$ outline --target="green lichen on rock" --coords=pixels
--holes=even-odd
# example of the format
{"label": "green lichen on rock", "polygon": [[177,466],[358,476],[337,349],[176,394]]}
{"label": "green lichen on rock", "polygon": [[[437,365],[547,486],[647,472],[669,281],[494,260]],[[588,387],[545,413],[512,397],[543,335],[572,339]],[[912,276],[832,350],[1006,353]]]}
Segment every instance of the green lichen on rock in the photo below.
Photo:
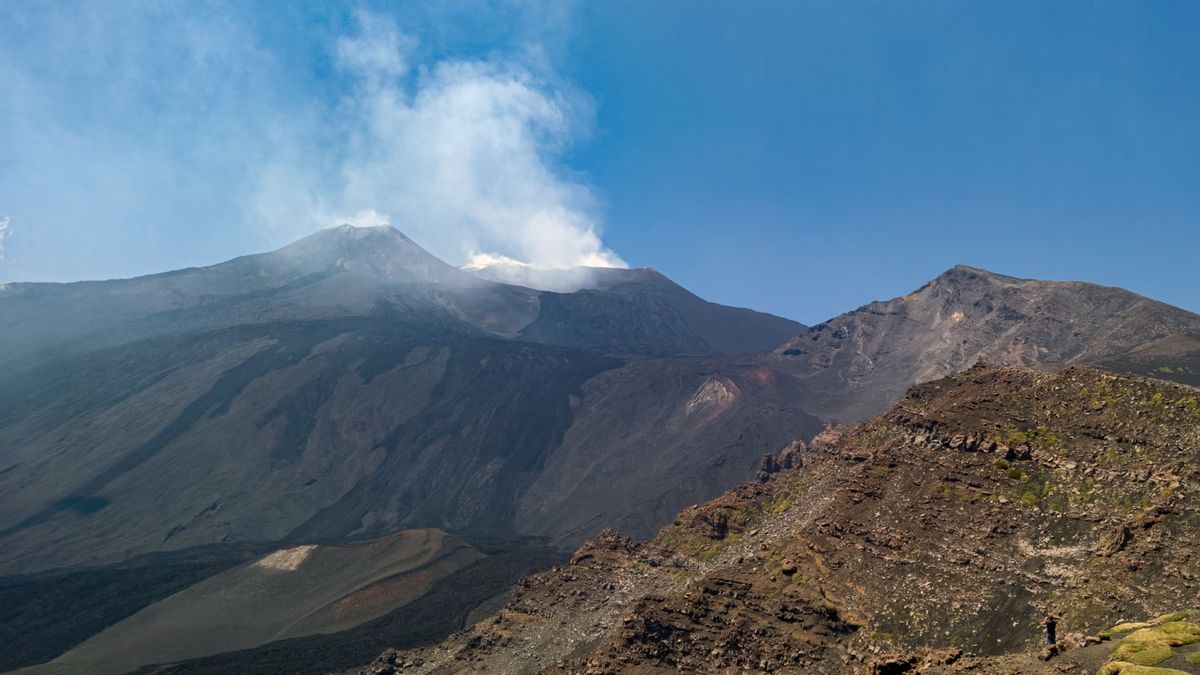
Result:
{"label": "green lichen on rock", "polygon": [[1200,664],[1200,651],[1197,651],[1188,655],[1185,660],[1190,664]]}

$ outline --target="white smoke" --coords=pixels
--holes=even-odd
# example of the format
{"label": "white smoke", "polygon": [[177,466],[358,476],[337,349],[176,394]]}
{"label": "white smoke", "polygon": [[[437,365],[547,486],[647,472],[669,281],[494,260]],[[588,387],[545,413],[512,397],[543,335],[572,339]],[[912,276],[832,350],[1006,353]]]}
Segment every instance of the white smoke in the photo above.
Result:
{"label": "white smoke", "polygon": [[419,45],[413,37],[403,34],[390,19],[359,12],[357,34],[339,39],[334,50],[337,66],[354,80],[353,91],[332,116],[343,134],[337,166],[325,173],[297,164],[298,157],[281,156],[261,176],[257,205],[259,218],[305,224],[311,229],[345,223],[344,213],[373,214],[380,222],[390,222],[438,255],[456,264],[500,261],[542,269],[561,269],[575,266],[626,267],[620,257],[604,246],[598,233],[598,202],[587,186],[556,163],[578,134],[583,113],[570,97],[516,63],[502,60],[449,60],[413,69],[409,62]]}
{"label": "white smoke", "polygon": [[573,292],[596,285],[595,268],[604,265],[576,266],[564,268],[551,268],[536,266],[502,255],[473,252],[469,257],[469,262],[461,268],[489,280],[555,292]]}
{"label": "white smoke", "polygon": [[11,217],[6,216],[0,219],[0,261],[5,260],[5,239],[10,233]]}

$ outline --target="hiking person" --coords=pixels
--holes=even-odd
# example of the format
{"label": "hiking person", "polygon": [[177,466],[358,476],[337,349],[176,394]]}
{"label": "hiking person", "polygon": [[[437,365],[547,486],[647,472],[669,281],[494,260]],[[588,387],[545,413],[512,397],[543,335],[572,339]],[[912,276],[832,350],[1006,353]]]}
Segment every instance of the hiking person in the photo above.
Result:
{"label": "hiking person", "polygon": [[1046,645],[1056,645],[1056,619],[1051,615],[1047,613],[1040,624],[1045,627],[1046,633]]}

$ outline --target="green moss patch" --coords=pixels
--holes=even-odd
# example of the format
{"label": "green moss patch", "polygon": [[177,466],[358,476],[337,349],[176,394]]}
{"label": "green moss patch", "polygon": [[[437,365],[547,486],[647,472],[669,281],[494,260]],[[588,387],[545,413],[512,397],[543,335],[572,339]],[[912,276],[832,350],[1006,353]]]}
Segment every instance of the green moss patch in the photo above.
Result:
{"label": "green moss patch", "polygon": [[790,509],[792,505],[790,500],[783,495],[779,495],[770,501],[767,505],[765,510],[769,513],[775,515],[779,515]]}
{"label": "green moss patch", "polygon": [[1137,630],[1125,638],[1122,642],[1162,643],[1172,646],[1180,646],[1200,642],[1200,625],[1191,622],[1175,621],[1148,628]]}
{"label": "green moss patch", "polygon": [[1186,659],[1187,663],[1192,664],[1200,664],[1200,650],[1191,654],[1187,655]]}
{"label": "green moss patch", "polygon": [[1147,622],[1131,622],[1119,624],[1098,634],[1101,637],[1108,638],[1119,634],[1131,632],[1140,629],[1151,627],[1154,624]]}
{"label": "green moss patch", "polygon": [[1154,665],[1171,658],[1173,651],[1170,646],[1162,642],[1152,642],[1124,640],[1114,648],[1110,656],[1117,661],[1149,666]]}
{"label": "green moss patch", "polygon": [[1103,666],[1097,671],[1097,675],[1190,675],[1185,671],[1169,668],[1160,668],[1156,667],[1139,665],[1126,662],[1112,662]]}
{"label": "green moss patch", "polygon": [[[1109,658],[1113,660],[1101,669],[1096,675],[1159,675],[1182,672],[1173,669],[1152,667],[1175,656],[1172,648],[1200,642],[1200,624],[1180,620],[1196,616],[1191,610],[1161,616],[1150,622],[1121,624],[1101,633],[1103,637],[1126,634],[1114,647]],[[1195,663],[1193,656],[1200,660],[1199,652],[1188,656],[1188,663]]]}
{"label": "green moss patch", "polygon": [[1196,618],[1200,618],[1200,610],[1185,610],[1160,616],[1153,620],[1153,623],[1158,624],[1173,622],[1195,617]]}

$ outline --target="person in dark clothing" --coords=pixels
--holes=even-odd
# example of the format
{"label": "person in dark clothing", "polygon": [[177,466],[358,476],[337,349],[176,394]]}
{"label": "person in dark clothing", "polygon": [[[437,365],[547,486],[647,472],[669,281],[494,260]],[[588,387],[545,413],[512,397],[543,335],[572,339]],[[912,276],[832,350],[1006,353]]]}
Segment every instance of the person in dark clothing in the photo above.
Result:
{"label": "person in dark clothing", "polygon": [[1041,622],[1046,631],[1046,645],[1056,645],[1056,619],[1051,615],[1047,614]]}

